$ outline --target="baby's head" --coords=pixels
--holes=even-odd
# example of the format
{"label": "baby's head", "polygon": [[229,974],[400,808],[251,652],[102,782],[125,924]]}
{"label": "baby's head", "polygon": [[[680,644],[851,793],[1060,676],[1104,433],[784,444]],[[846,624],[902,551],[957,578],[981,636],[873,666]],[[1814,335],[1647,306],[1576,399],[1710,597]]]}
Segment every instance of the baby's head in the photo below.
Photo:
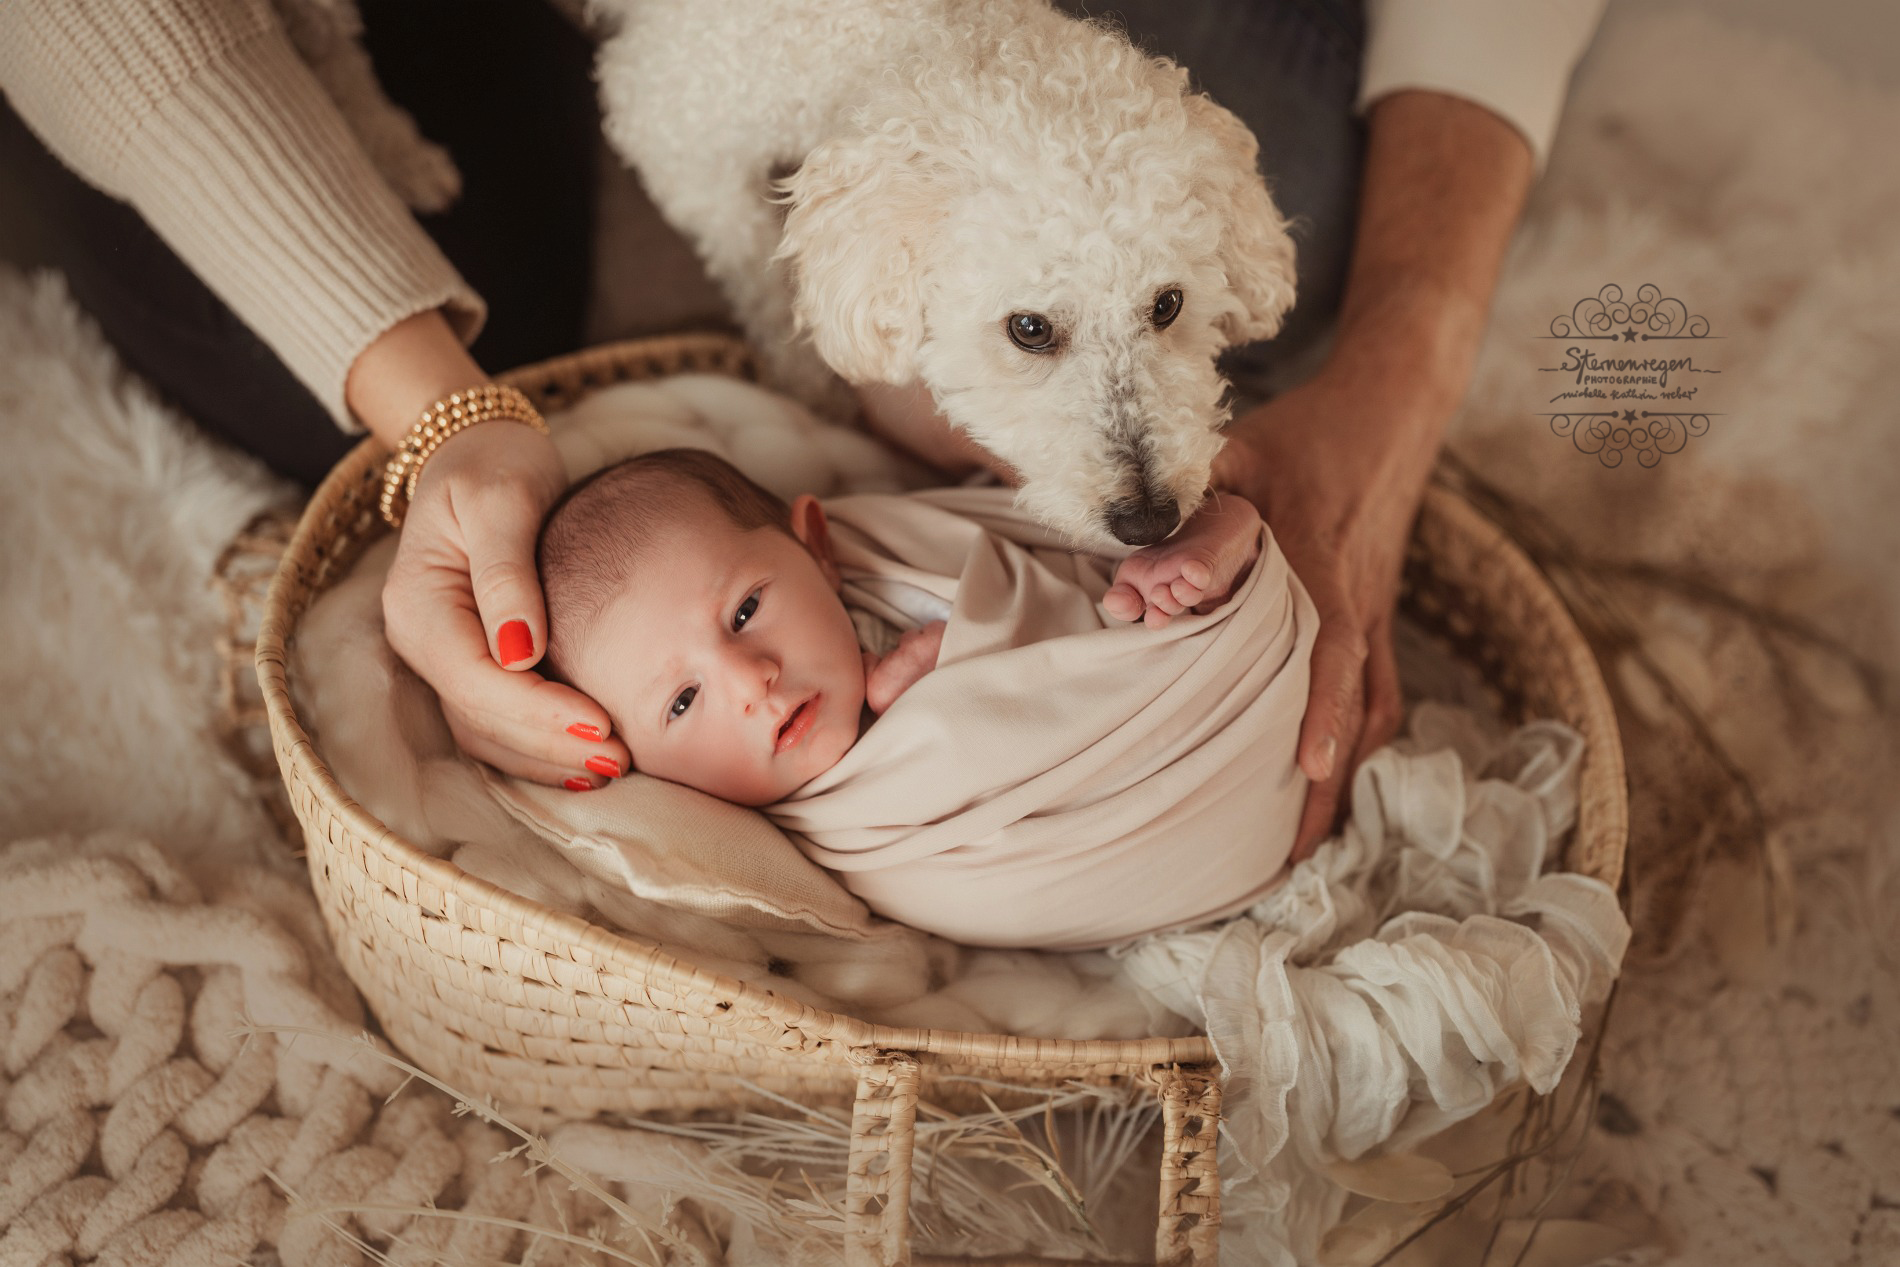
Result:
{"label": "baby's head", "polygon": [[826,520],[816,498],[802,494],[789,506],[718,457],[700,450],[670,449],[627,460],[577,484],[552,509],[542,529],[536,557],[549,615],[545,670],[593,698],[607,711],[639,770],[747,806],[773,803],[835,764],[857,740],[866,674],[853,625],[841,601]]}

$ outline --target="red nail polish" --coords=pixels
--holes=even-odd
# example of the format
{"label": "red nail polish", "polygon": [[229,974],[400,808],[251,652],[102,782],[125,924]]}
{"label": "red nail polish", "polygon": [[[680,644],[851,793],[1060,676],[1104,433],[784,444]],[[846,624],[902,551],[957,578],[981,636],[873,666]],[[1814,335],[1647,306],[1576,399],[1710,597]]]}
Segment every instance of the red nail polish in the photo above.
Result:
{"label": "red nail polish", "polygon": [[501,663],[505,667],[531,658],[534,652],[532,632],[525,621],[517,619],[506,623],[499,629],[497,637],[497,649]]}
{"label": "red nail polish", "polygon": [[595,755],[588,758],[584,763],[587,768],[595,773],[607,778],[617,778],[620,774],[620,768],[617,762],[607,756]]}
{"label": "red nail polish", "polygon": [[604,738],[602,731],[597,727],[583,723],[574,723],[566,728],[568,733],[578,738],[593,742],[601,742]]}
{"label": "red nail polish", "polygon": [[563,787],[571,791],[587,791],[593,789],[591,782],[583,778],[577,777],[571,777],[563,781]]}

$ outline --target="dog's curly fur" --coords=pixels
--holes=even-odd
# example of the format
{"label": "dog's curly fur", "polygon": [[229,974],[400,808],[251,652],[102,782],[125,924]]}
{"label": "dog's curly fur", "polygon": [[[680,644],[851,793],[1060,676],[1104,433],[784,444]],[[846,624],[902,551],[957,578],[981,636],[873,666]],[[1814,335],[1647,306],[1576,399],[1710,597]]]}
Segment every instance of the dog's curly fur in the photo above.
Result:
{"label": "dog's curly fur", "polygon": [[[598,68],[609,137],[670,221],[693,239],[761,351],[769,381],[821,407],[849,400],[831,371],[854,383],[925,383],[949,420],[1020,474],[1022,504],[1081,545],[1109,543],[1113,509],[1174,504],[1184,519],[1203,497],[1228,411],[1215,357],[1224,346],[1273,336],[1294,299],[1294,245],[1257,167],[1257,142],[1236,116],[1190,89],[1185,69],[1144,53],[1108,24],[1070,19],[1036,0],[596,0],[618,29],[604,42]],[[1012,343],[1005,322],[1015,313],[1042,314],[1057,332],[1052,350],[1030,353]],[[1152,320],[1157,296],[1176,287],[1184,298],[1178,318],[1162,329]]]}

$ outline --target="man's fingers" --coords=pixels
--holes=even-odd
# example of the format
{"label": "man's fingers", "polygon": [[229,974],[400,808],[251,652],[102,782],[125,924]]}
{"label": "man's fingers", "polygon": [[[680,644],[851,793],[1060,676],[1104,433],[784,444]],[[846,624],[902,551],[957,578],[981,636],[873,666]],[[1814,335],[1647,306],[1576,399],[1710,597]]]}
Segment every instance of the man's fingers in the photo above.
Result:
{"label": "man's fingers", "polygon": [[1289,857],[1289,862],[1295,864],[1311,856],[1327,836],[1337,810],[1342,782],[1336,778],[1310,784],[1293,850]]}
{"label": "man's fingers", "polygon": [[1361,701],[1368,644],[1366,638],[1343,618],[1323,623],[1311,660],[1309,698],[1299,744],[1299,763],[1309,779],[1309,789],[1290,861],[1297,862],[1309,856],[1328,835],[1339,810],[1350,769],[1345,759],[1361,730],[1363,710]]}
{"label": "man's fingers", "polygon": [[1365,684],[1365,722],[1351,765],[1354,770],[1370,754],[1391,741],[1399,732],[1403,723],[1403,699],[1389,619],[1372,632],[1371,651],[1366,665]]}
{"label": "man's fingers", "polygon": [[[1307,715],[1301,731],[1300,763],[1311,781],[1291,860],[1295,863],[1311,855],[1332,830],[1345,805],[1346,793],[1363,751],[1358,742],[1366,730],[1367,661],[1371,646],[1367,638],[1338,621],[1334,625],[1346,631],[1330,635],[1324,623],[1314,652]],[[1391,662],[1392,682],[1396,688],[1396,660]],[[1384,647],[1390,657],[1389,637]]]}
{"label": "man's fingers", "polygon": [[1318,783],[1329,778],[1348,754],[1359,727],[1359,702],[1368,648],[1366,637],[1343,620],[1323,621],[1310,662],[1309,698],[1299,741],[1299,763],[1310,779]]}

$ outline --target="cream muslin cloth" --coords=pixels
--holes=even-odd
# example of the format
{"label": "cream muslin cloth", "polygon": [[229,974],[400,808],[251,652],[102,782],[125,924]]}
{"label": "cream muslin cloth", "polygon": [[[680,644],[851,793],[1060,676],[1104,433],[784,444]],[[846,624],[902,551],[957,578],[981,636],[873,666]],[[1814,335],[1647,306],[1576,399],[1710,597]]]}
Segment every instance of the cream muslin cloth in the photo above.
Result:
{"label": "cream muslin cloth", "polygon": [[764,813],[879,914],[968,945],[1080,950],[1230,916],[1257,902],[1282,879],[1307,788],[1294,758],[1319,617],[1264,525],[1259,560],[1231,599],[1210,614],[1184,614],[1159,631],[1114,620],[1100,607],[1117,559],[1077,553],[1015,508],[1007,489],[970,488],[838,498],[825,503],[847,604],[909,629],[950,605],[938,666],[899,697],[837,765]]}
{"label": "cream muslin cloth", "polygon": [[1140,940],[1109,952],[1134,984],[1208,1033],[1223,1068],[1221,1258],[1262,1267],[1379,1262],[1456,1183],[1492,1163],[1509,1147],[1432,1138],[1484,1109],[1504,1090],[1523,1082],[1540,1095],[1554,1091],[1582,1035],[1586,1010],[1604,1001],[1631,936],[1614,891],[1597,878],[1551,869],[1575,820],[1583,735],[1558,720],[1531,720],[1498,741],[1470,715],[1426,700],[1411,710],[1408,734],[1370,755],[1354,775],[1348,824],[1258,905],[1220,927]]}

